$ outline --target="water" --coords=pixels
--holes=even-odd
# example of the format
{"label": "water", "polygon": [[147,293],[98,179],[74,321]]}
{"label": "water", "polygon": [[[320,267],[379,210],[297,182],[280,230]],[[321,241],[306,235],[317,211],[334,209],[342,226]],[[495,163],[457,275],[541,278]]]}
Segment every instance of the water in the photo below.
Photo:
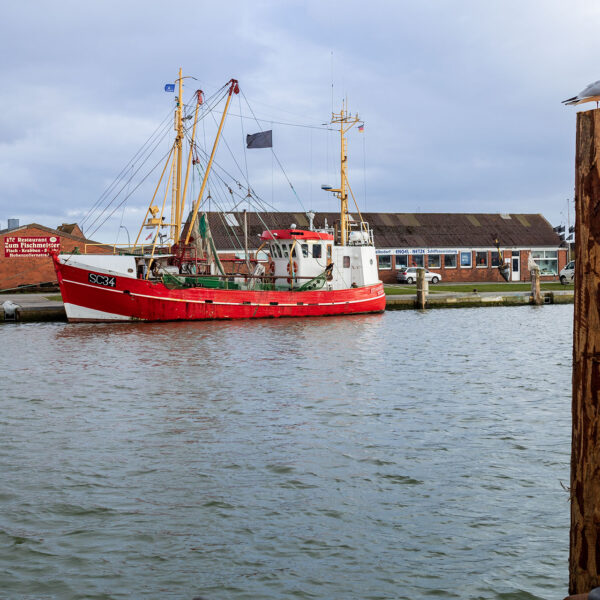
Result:
{"label": "water", "polygon": [[247,322],[94,325],[24,324],[0,326],[4,363],[0,409],[0,597],[10,599],[239,599],[304,598],[409,599],[444,598],[527,600],[564,597],[567,589],[568,493],[570,437],[571,306],[388,312],[379,316]]}

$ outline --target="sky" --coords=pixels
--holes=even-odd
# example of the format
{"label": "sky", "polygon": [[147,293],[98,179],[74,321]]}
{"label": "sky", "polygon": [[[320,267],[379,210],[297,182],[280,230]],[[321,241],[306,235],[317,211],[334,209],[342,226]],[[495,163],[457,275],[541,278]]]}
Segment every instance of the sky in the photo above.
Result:
{"label": "sky", "polygon": [[[61,223],[84,222],[84,232],[106,242],[138,229],[161,171],[154,170],[133,194],[134,182],[122,191],[132,196],[122,206],[117,198],[100,219],[90,213],[106,189],[173,108],[174,95],[164,92],[164,85],[175,80],[180,66],[187,77],[183,99],[188,102],[197,87],[209,96],[233,77],[239,80],[243,95],[234,98],[215,160],[231,177],[230,187],[250,186],[265,205],[282,211],[337,210],[337,200],[320,185],[338,185],[339,137],[325,125],[346,98],[349,110],[364,122],[364,132],[355,128],[348,133],[349,180],[362,210],[388,212],[541,213],[554,225],[573,221],[575,112],[593,106],[565,107],[560,103],[600,77],[598,60],[600,4],[593,0],[536,2],[532,0],[312,1],[112,1],[25,0],[3,4],[0,39],[0,230],[10,217],[54,227]],[[244,134],[272,128],[274,150],[243,150]],[[209,149],[219,112],[204,119],[201,140]],[[226,209],[227,191],[213,189],[214,202]],[[141,173],[169,146],[163,145]]]}

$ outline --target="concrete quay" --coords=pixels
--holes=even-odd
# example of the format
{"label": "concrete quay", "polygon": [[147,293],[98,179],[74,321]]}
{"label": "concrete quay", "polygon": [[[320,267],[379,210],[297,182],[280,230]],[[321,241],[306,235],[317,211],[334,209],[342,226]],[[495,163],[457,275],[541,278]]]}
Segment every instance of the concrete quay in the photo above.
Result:
{"label": "concrete quay", "polygon": [[[427,298],[426,309],[443,308],[453,308],[499,306],[517,306],[535,304],[530,292],[454,292],[450,293],[430,293]],[[415,309],[417,305],[417,295],[408,294],[406,295],[388,295],[386,299],[386,310],[402,310]],[[574,300],[574,290],[558,290],[542,292],[543,304],[572,304]]]}
{"label": "concrete quay", "polygon": [[0,323],[23,322],[66,321],[66,315],[63,302],[51,300],[43,294],[0,294]]}

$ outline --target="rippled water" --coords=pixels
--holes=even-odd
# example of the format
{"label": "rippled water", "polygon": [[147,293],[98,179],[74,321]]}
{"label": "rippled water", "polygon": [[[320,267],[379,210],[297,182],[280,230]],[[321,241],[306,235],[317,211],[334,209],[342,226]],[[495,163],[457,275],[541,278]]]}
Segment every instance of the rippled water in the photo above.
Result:
{"label": "rippled water", "polygon": [[197,598],[214,599],[311,598],[401,599],[442,598],[521,600],[564,597],[567,589],[568,496],[561,486],[569,480],[572,306],[386,312],[380,316],[246,322],[99,325],[23,324],[0,326],[4,368],[0,409],[0,598],[70,599]]}

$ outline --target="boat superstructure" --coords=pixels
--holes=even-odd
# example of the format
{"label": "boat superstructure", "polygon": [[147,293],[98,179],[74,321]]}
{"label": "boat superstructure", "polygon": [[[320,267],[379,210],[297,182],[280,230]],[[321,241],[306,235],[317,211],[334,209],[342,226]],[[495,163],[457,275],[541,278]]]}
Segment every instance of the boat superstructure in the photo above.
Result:
{"label": "boat superstructure", "polygon": [[[378,277],[374,240],[369,225],[360,218],[354,221],[348,209],[348,192],[352,193],[347,176],[346,132],[360,120],[343,109],[332,115],[332,123],[339,125],[341,156],[340,184],[338,188],[323,187],[340,198],[340,220],[320,228],[313,227],[314,213],[307,213],[310,223],[307,230],[292,224],[286,229],[264,229],[257,252],[249,252],[246,238],[244,258],[227,263],[218,256],[203,207],[207,198],[207,183],[232,97],[240,92],[238,82],[232,78],[224,88],[225,104],[211,151],[207,153],[200,189],[185,219],[190,173],[199,159],[194,149],[199,111],[204,100],[202,92],[197,91],[192,126],[187,128],[182,108],[182,75],[180,69],[175,112],[175,138],[134,244],[126,252],[52,255],[69,321],[146,321],[318,316],[381,312],[386,307],[383,286]],[[186,157],[183,148],[185,138],[190,139],[190,149]],[[160,200],[161,185],[165,190]]]}

